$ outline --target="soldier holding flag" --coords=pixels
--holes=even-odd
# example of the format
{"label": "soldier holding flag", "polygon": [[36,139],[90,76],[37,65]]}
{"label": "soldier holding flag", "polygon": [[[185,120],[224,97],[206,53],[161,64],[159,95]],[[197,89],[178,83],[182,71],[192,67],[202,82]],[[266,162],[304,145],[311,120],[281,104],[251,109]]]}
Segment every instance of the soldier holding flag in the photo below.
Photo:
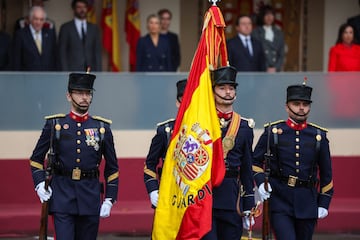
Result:
{"label": "soldier holding flag", "polygon": [[[233,197],[233,193],[238,197],[239,185],[235,184],[237,180],[236,171],[240,166],[245,168],[239,172],[248,172],[248,179],[246,180],[244,194],[249,196],[251,207],[244,203],[244,210],[250,210],[254,203],[252,195],[251,149],[252,137],[252,129],[247,125],[249,121],[237,119],[235,129],[241,134],[247,135],[239,137],[235,132],[231,132],[226,145],[231,149],[231,139],[234,144],[232,153],[228,153],[227,160],[235,164],[229,166],[234,168],[234,172],[227,173],[230,178],[224,178],[226,172],[222,142],[222,133],[214,99],[214,90],[211,77],[211,69],[219,68],[218,72],[213,72],[213,79],[231,81],[228,88],[233,88],[230,100],[226,91],[215,90],[219,95],[225,98],[226,104],[232,105],[235,95],[235,82],[236,70],[226,67],[228,62],[224,29],[225,23],[221,11],[214,3],[205,14],[202,34],[192,62],[183,98],[176,119],[166,155],[160,183],[158,204],[155,212],[152,239],[180,239],[197,240],[202,238],[209,233],[209,239],[239,239],[242,231],[234,228],[241,227],[242,219],[237,213]],[[229,204],[232,219],[226,221],[227,225],[226,234],[220,231],[216,233],[217,229],[222,230],[222,226],[213,224],[212,219],[217,213],[222,214],[228,210],[222,209],[213,213],[213,200],[215,206],[223,206]],[[231,194],[231,200],[217,199],[223,188],[214,189],[222,184],[223,179],[230,188],[226,188],[226,194]],[[240,163],[239,158],[244,160]]]}
{"label": "soldier holding flag", "polygon": [[[254,187],[251,167],[252,163],[253,128],[255,124],[253,120],[244,118],[237,113],[233,111],[233,104],[236,98],[236,86],[237,88],[236,78],[237,70],[233,67],[229,66],[219,68],[211,72],[211,79],[213,83],[213,89],[217,113],[220,122],[224,157],[226,170],[225,177],[221,185],[213,189],[212,229],[202,240],[215,240],[220,239],[229,240],[241,238],[243,226],[246,230],[250,228],[250,224],[254,224],[253,218],[250,214],[251,210],[254,206]],[[239,207],[243,213],[244,217],[240,216],[237,210]]]}

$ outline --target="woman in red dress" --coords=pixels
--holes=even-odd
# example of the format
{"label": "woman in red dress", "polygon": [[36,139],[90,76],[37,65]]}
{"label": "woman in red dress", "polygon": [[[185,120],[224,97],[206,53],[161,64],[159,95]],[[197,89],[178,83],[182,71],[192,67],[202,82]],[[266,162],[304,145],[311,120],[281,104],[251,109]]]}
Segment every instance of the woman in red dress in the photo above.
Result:
{"label": "woman in red dress", "polygon": [[348,73],[340,74],[342,73],[332,74],[328,76],[330,92],[331,97],[330,102],[332,117],[336,120],[340,120],[342,124],[346,124],[356,122],[360,117],[360,111],[359,107],[360,97],[357,90],[360,88],[359,73],[355,73],[360,70],[360,46],[355,36],[356,36],[355,29],[349,24],[342,24],[339,29],[338,38],[335,45],[330,50],[329,55],[328,72],[355,72],[352,74]]}
{"label": "woman in red dress", "polygon": [[354,33],[355,29],[349,24],[344,24],[340,26],[337,40],[335,46],[331,47],[329,54],[328,70],[329,72],[340,71],[360,71],[360,45],[356,44],[359,42],[355,39],[355,35]]}

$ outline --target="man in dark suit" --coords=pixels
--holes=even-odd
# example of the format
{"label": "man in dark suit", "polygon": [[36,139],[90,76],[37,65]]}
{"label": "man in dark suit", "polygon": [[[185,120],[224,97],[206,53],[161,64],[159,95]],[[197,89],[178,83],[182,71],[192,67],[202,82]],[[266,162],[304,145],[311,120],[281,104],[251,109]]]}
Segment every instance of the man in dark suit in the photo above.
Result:
{"label": "man in dark suit", "polygon": [[255,39],[251,38],[252,26],[252,22],[250,16],[242,15],[237,18],[236,24],[236,29],[238,34],[227,42],[228,53],[228,57],[230,65],[235,67],[239,71],[266,71],[266,59],[264,53],[263,48],[260,42]]}
{"label": "man in dark suit", "polygon": [[91,71],[101,71],[102,67],[101,58],[101,50],[100,33],[97,26],[86,21],[86,16],[88,8],[88,2],[85,0],[72,0],[72,8],[74,12],[74,18],[73,20],[63,24],[60,29],[59,38],[59,56],[60,70],[65,71],[87,71],[90,66]]}
{"label": "man in dark suit", "polygon": [[[29,25],[30,23],[30,21],[29,16],[25,16],[16,20],[14,29],[14,33],[18,30],[23,28]],[[55,31],[55,22],[52,20],[48,18],[46,18],[44,23],[43,28],[50,29],[54,29]],[[30,5],[29,7],[39,6],[44,8],[44,1],[47,1],[45,0],[32,0],[28,2],[30,3]]]}
{"label": "man in dark suit", "polygon": [[180,51],[180,46],[178,38],[178,35],[170,31],[169,30],[170,25],[172,17],[172,14],[170,10],[166,9],[162,9],[158,11],[158,15],[160,19],[160,23],[161,29],[160,33],[165,36],[169,43],[171,54],[171,62],[172,67],[171,71],[177,71],[177,70],[180,65],[181,58]]}
{"label": "man in dark suit", "polygon": [[12,70],[21,71],[52,71],[56,70],[56,40],[55,31],[51,29],[47,29],[43,28],[46,17],[46,14],[43,8],[39,6],[35,6],[31,8],[29,15],[30,24],[22,29],[20,29],[16,32],[14,40],[12,58],[11,62]]}

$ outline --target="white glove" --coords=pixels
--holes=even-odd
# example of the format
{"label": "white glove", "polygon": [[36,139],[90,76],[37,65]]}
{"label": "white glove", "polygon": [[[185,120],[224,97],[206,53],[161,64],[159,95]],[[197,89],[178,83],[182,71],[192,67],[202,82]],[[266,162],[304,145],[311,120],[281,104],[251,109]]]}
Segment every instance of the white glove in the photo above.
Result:
{"label": "white glove", "polygon": [[321,219],[325,218],[328,214],[328,210],[322,207],[318,207],[318,218]]}
{"label": "white glove", "polygon": [[52,194],[52,190],[50,186],[48,186],[48,191],[45,190],[45,181],[40,182],[35,188],[35,192],[36,191],[38,196],[39,196],[41,203],[42,203],[49,200]]}
{"label": "white glove", "polygon": [[259,194],[261,202],[262,202],[267,199],[270,198],[270,194],[272,191],[272,189],[270,183],[267,184],[268,188],[268,191],[265,190],[264,183],[261,183],[258,189]]}
{"label": "white glove", "polygon": [[159,195],[158,190],[156,190],[152,191],[149,195],[150,195],[150,200],[152,205],[156,207],[157,207]]}
{"label": "white glove", "polygon": [[112,205],[111,198],[105,198],[105,199],[102,204],[100,211],[100,217],[105,218],[109,217],[110,216],[110,212],[113,204]]}
{"label": "white glove", "polygon": [[250,214],[252,212],[248,211],[244,211],[245,216],[243,218],[243,228],[247,230],[251,229],[250,228],[250,222],[252,227],[253,226],[254,226],[255,223],[254,218],[252,215],[251,217]]}

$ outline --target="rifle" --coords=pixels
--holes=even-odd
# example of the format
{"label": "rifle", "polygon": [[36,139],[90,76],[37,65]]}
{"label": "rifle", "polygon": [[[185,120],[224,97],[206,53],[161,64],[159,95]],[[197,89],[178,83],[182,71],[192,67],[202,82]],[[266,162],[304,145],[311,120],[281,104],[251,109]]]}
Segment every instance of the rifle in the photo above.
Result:
{"label": "rifle", "polygon": [[[50,145],[49,152],[47,155],[47,160],[45,174],[45,185],[44,187],[47,192],[49,187],[50,183],[52,170],[52,164],[54,163],[55,159],[55,155],[53,147],[53,141],[54,129],[55,125],[54,123],[51,130]],[[41,212],[40,225],[39,236],[39,240],[47,240],[48,220],[48,201],[44,201],[42,204]]]}
{"label": "rifle", "polygon": [[252,236],[252,228],[253,226],[251,222],[251,217],[256,217],[260,216],[261,213],[259,207],[261,202],[259,201],[258,201],[255,206],[251,209],[250,216],[250,224],[248,232],[248,240],[252,240],[253,239]]}
{"label": "rifle", "polygon": [[[262,234],[262,238],[263,240],[267,240],[272,239],[271,233],[270,220],[269,205],[269,201],[267,198],[263,203],[263,213]],[[273,155],[271,154],[270,147],[270,137],[271,133],[270,126],[270,122],[268,127],[267,146],[267,150],[265,154],[264,153],[265,165],[264,163],[265,170],[264,172],[265,176],[264,187],[267,192],[268,190],[268,180],[270,173],[270,161]]]}

